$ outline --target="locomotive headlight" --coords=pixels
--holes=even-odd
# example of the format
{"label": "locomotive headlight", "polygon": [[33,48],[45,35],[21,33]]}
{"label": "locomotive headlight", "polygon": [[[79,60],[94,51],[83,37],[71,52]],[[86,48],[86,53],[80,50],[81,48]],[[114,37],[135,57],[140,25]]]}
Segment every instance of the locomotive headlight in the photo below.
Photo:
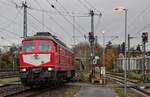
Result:
{"label": "locomotive headlight", "polygon": [[23,72],[26,72],[26,68],[24,68],[20,70]]}
{"label": "locomotive headlight", "polygon": [[48,67],[48,71],[52,71],[53,69],[54,68]]}

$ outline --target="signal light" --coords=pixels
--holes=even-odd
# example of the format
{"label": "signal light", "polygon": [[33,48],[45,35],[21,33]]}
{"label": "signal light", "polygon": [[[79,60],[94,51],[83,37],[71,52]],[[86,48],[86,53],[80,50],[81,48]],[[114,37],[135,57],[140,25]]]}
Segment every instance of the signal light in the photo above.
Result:
{"label": "signal light", "polygon": [[89,32],[89,42],[92,43],[94,42],[94,32]]}
{"label": "signal light", "polygon": [[142,35],[142,42],[148,42],[148,33],[147,32],[143,32]]}

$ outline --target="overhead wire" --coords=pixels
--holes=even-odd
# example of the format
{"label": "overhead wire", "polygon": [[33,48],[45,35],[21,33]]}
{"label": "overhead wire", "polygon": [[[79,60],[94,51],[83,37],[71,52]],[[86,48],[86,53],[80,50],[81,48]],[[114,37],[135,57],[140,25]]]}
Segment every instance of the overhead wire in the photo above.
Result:
{"label": "overhead wire", "polygon": [[[13,8],[23,8],[20,6],[18,6],[18,4],[12,0],[5,0],[12,4],[16,6]],[[19,14],[23,16],[20,11]],[[19,26],[20,26],[20,25],[19,24]]]}
{"label": "overhead wire", "polygon": [[[73,18],[73,16],[78,17],[88,17],[90,15],[86,15],[89,13],[82,13],[84,14],[80,13],[70,12],[69,13]],[[60,16],[60,13],[56,12],[58,13],[47,10],[44,9],[42,10],[43,9],[31,8],[31,10],[42,12],[47,13],[52,13],[59,14]],[[62,13],[62,11],[58,11],[61,12],[61,15],[66,16],[68,16],[67,13]],[[80,28],[86,32],[85,29],[80,26]],[[84,16],[79,15],[82,14]],[[79,25],[79,24],[78,23],[78,25]]]}
{"label": "overhead wire", "polygon": [[[7,1],[9,2],[14,5],[15,5],[15,8],[20,8],[21,9],[22,7],[17,5],[17,3],[11,0],[12,1],[8,0]],[[23,17],[22,13],[20,12],[21,10],[19,12],[19,16],[20,15]],[[33,25],[31,25],[31,26],[35,29],[37,28],[33,27]],[[20,25],[16,23],[16,24],[20,26]],[[33,31],[32,28],[31,30]],[[14,20],[16,20],[15,18]],[[16,16],[16,18],[17,18],[17,17]],[[30,22],[30,21],[29,20],[29,22]]]}
{"label": "overhead wire", "polygon": [[[57,24],[64,32],[68,32],[61,26],[63,25],[61,25],[49,14],[48,13],[49,18],[55,22],[55,24]],[[37,0],[33,0],[41,7],[39,8],[42,8],[40,4],[39,4]]]}
{"label": "overhead wire", "polygon": [[[33,28],[29,30],[32,30],[34,33],[35,31],[33,31],[39,29],[38,28],[36,24],[29,20],[27,21],[29,22],[31,26],[29,27]],[[20,15],[23,17],[23,15],[20,11],[19,14]],[[29,17],[28,19],[30,19]],[[31,22],[33,23],[30,23]],[[20,26],[20,25],[19,24],[19,26]],[[36,26],[35,27],[35,25],[36,25]],[[33,30],[33,29],[34,29],[35,30]]]}
{"label": "overhead wire", "polygon": [[81,5],[89,11],[90,9],[87,5],[82,2],[82,0],[77,0]]}
{"label": "overhead wire", "polygon": [[20,38],[20,35],[13,32],[14,31],[9,31],[8,28],[13,24],[18,24],[14,21],[15,19],[16,21],[17,16],[18,18],[19,10],[17,14],[13,19],[13,20],[9,19],[10,18],[8,18],[4,16],[0,16],[1,17],[7,20],[8,21],[10,21],[10,23],[4,27],[0,27],[1,31],[0,32],[3,33],[4,36],[6,34],[2,31],[6,31],[6,33],[9,33],[14,36],[17,36],[18,39],[18,35]]}
{"label": "overhead wire", "polygon": [[86,0],[82,0],[85,2],[90,6],[91,6],[91,8],[100,13],[102,13],[100,11],[89,2]]}
{"label": "overhead wire", "polygon": [[149,5],[145,7],[138,15],[134,17],[134,19],[131,23],[131,24],[135,22],[134,21],[136,20],[136,18],[141,16],[144,15],[144,14],[148,9],[149,11],[150,5]]}
{"label": "overhead wire", "polygon": [[[65,12],[69,13],[69,12],[58,0],[57,2],[65,11]],[[82,28],[82,31],[87,32],[84,28],[77,23],[76,23],[81,30]],[[74,17],[73,16],[69,14],[70,17]],[[89,16],[89,15],[88,14],[88,16]],[[79,17],[80,17],[80,16],[79,15]]]}
{"label": "overhead wire", "polygon": [[[49,13],[47,14],[49,17],[55,24],[58,25],[60,29],[62,29],[64,31],[64,33],[66,33],[67,31],[65,30],[65,28],[63,28],[63,26],[61,25]],[[43,7],[39,3],[37,0],[34,0],[37,5],[40,6],[41,9],[43,9]],[[70,34],[69,32],[68,34],[65,34],[69,36],[68,34]],[[60,36],[62,36],[61,34]],[[62,33],[61,33],[62,34]]]}
{"label": "overhead wire", "polygon": [[[30,7],[31,10],[36,11],[47,13],[48,13],[48,15],[49,17],[49,13],[54,13],[60,15],[57,11],[57,13],[49,10],[41,9]],[[83,15],[87,15],[89,13],[81,13],[73,12],[69,12],[70,14],[76,17],[83,17],[78,15],[82,14]],[[69,16],[65,14],[67,14],[68,13],[64,13],[63,11],[63,14],[61,10],[61,13],[65,16]],[[60,27],[63,29],[65,28]],[[85,17],[87,16],[82,16]],[[58,23],[57,22],[57,24],[58,24]]]}
{"label": "overhead wire", "polygon": [[[73,14],[73,12],[71,13],[59,1],[56,0],[56,1],[60,5],[61,8],[63,8],[64,11],[64,13],[68,13],[68,16],[70,16],[70,17],[74,17],[74,15],[72,15]],[[71,24],[75,29],[78,29],[79,32],[80,32],[80,35],[83,32],[79,31],[79,30],[81,30],[76,27],[74,23],[70,22],[69,20],[66,21]],[[81,26],[79,25],[77,23],[78,27],[79,27],[86,32]],[[60,11],[58,9],[56,9],[58,13],[60,14]],[[65,20],[68,19],[65,17],[65,15],[63,17]],[[80,41],[77,38],[76,41]],[[62,12],[61,12],[62,13]],[[71,35],[72,36],[72,35]],[[71,37],[70,37],[71,38]],[[72,39],[71,39],[72,40]]]}
{"label": "overhead wire", "polygon": [[[11,33],[12,35],[17,36],[18,39],[18,36],[20,36],[20,35],[8,30],[4,28],[0,27],[1,30],[6,31]],[[19,37],[19,38],[20,38],[21,37]]]}
{"label": "overhead wire", "polygon": [[91,8],[98,12],[99,16],[99,17],[95,26],[95,31],[98,31],[96,30],[100,27],[99,26],[101,19],[102,13],[95,7],[89,2],[87,0],[83,0],[84,2],[88,4]]}
{"label": "overhead wire", "polygon": [[13,42],[8,40],[3,37],[0,37],[0,39],[1,39],[10,44],[11,46]]}
{"label": "overhead wire", "polygon": [[[15,24],[21,26],[17,23],[14,20],[16,20],[19,15],[20,11],[18,11],[17,16],[13,20],[10,20],[12,22],[4,28],[2,29],[1,27],[1,30],[7,30],[6,28],[8,28],[10,25]],[[12,4],[11,5],[7,3],[4,3],[5,5],[10,6],[11,8],[15,8],[19,6],[14,1],[5,0]],[[20,35],[19,34],[10,33],[18,37],[18,34],[20,38]],[[13,5],[15,5],[14,7],[12,6],[11,5],[13,4]],[[6,17],[3,18],[7,19]],[[9,31],[6,31],[9,32]],[[11,31],[11,32],[13,32]],[[9,19],[8,19],[9,20]]]}
{"label": "overhead wire", "polygon": [[[87,14],[85,15],[82,14],[82,16],[80,15],[80,16],[76,16],[69,12],[60,2],[56,0],[56,2],[60,5],[61,8],[63,8],[64,11],[65,11],[65,13],[68,13],[69,16],[73,18],[75,18],[75,17],[86,17],[87,16]],[[82,31],[87,32],[82,26],[80,26],[77,22],[76,23],[72,23],[74,28],[76,24],[80,29],[82,29]],[[75,41],[78,41],[79,42],[79,40],[77,38],[75,39],[75,36],[73,35],[73,38],[74,38],[73,40],[75,42]],[[89,13],[88,13],[88,16],[89,16]],[[81,35],[84,38],[84,36]],[[54,0],[55,1],[55,0]],[[73,20],[74,21],[74,20]],[[81,34],[81,33],[80,33]],[[72,40],[72,39],[71,39]],[[75,40],[74,39],[75,39]]]}
{"label": "overhead wire", "polygon": [[[67,12],[69,11],[58,1],[54,0],[55,1],[63,8],[64,12],[65,13],[66,13],[70,16],[71,16],[70,13],[71,12]],[[62,13],[62,12],[61,11],[61,13]]]}
{"label": "overhead wire", "polygon": [[[135,23],[135,22],[137,18],[142,16],[142,14],[143,16],[145,12],[150,9],[150,5],[149,5],[145,7],[138,15],[134,17],[132,21],[129,25],[134,25],[132,24]],[[142,29],[144,30],[145,28],[144,26],[143,28],[136,32],[134,35],[135,35],[140,32],[139,31],[142,31]],[[147,26],[148,25],[150,24],[145,25]],[[129,30],[131,29],[130,27]],[[132,27],[133,27],[134,26],[132,26]],[[146,27],[146,28],[147,28],[148,27]]]}
{"label": "overhead wire", "polygon": [[[30,29],[31,31],[36,32],[38,28],[39,29],[39,27],[37,26],[38,25],[32,22],[32,21],[28,21],[30,23]],[[7,0],[9,2],[16,5],[16,8],[22,8],[22,6],[18,6],[16,2],[13,1],[9,1]],[[28,8],[31,9],[31,7]],[[20,13],[23,16],[22,13]],[[30,3],[32,2],[30,1]],[[30,19],[29,17],[28,19]],[[32,22],[31,24],[30,22]],[[33,16],[32,16],[33,19]],[[34,18],[35,19],[35,17]],[[31,15],[31,14],[30,14]],[[35,26],[36,25],[36,26]],[[50,29],[50,28],[49,29]]]}
{"label": "overhead wire", "polygon": [[11,7],[16,8],[11,5],[5,2],[0,0],[0,3],[8,6]]}
{"label": "overhead wire", "polygon": [[150,27],[150,24],[148,24],[139,30],[134,34],[132,35],[135,36],[142,31],[147,28]]}
{"label": "overhead wire", "polygon": [[[53,4],[51,4],[49,0],[46,0],[50,6],[56,10],[66,21],[72,25],[74,24],[64,16]],[[80,28],[79,30],[75,25],[75,29],[78,30],[83,36],[82,31],[80,31]]]}
{"label": "overhead wire", "polygon": [[[18,17],[21,10],[19,10],[15,17],[13,18],[13,20],[10,20],[10,23],[6,26],[4,28],[9,28],[13,24],[19,25],[14,20],[16,20]],[[8,21],[9,21],[9,20]]]}
{"label": "overhead wire", "polygon": [[[29,15],[40,24],[43,25],[41,22],[42,21],[40,21],[30,13],[28,12],[26,13]],[[55,32],[49,27],[47,27],[44,23],[45,28],[46,28],[52,32],[53,33]]]}
{"label": "overhead wire", "polygon": [[[63,12],[62,10],[58,10],[65,16],[68,16],[69,13],[71,16],[77,16],[84,15],[88,15],[90,13],[86,13],[74,12]],[[50,13],[58,15],[61,15],[59,14],[58,13],[58,12],[45,9],[41,9],[32,7],[29,8],[32,10],[46,13]]]}

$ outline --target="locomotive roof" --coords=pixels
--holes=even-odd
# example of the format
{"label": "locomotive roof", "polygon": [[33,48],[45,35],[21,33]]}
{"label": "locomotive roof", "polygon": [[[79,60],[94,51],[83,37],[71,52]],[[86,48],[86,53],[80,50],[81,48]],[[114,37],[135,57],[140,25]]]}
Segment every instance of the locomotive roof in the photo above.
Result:
{"label": "locomotive roof", "polygon": [[64,44],[66,43],[64,43],[55,36],[54,37],[51,33],[47,32],[45,33],[39,32],[33,36],[30,36],[24,39],[25,40],[32,40],[36,39],[45,40],[52,40],[61,45],[68,49],[70,49]]}

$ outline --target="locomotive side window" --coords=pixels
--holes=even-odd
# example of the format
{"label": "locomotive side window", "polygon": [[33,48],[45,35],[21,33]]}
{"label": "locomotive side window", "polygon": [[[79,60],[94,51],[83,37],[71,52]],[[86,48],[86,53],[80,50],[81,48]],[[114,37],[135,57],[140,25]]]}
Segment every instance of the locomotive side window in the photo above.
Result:
{"label": "locomotive side window", "polygon": [[38,43],[39,49],[39,51],[49,51],[50,47],[49,42],[40,42]]}
{"label": "locomotive side window", "polygon": [[29,42],[31,43],[24,43],[23,46],[23,51],[26,52],[30,52],[34,51],[34,42]]}

